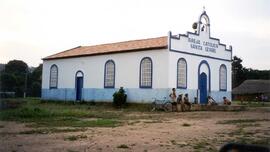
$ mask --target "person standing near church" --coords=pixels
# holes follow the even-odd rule
[[[184,104],[188,107],[187,110],[190,111],[191,111],[191,103],[189,101],[188,94],[186,92],[184,99]]]
[[[173,112],[175,108],[177,112],[177,107],[176,96],[177,98],[176,93],[176,89],[174,88],[172,88],[172,93],[168,96],[171,98],[172,104],[172,110]]]

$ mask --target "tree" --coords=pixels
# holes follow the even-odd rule
[[[236,56],[233,57],[232,68],[232,88],[234,88],[241,84],[244,81],[248,79],[261,79],[270,80],[270,70],[258,70],[250,68],[247,68],[243,67],[242,63],[242,59]]]
[[[38,67],[34,68],[33,72],[29,74],[29,82],[28,80],[29,84],[28,82],[29,90],[28,88],[29,95],[36,97],[40,97],[41,93],[41,87],[42,71],[42,65],[41,63]]]
[[[5,91],[14,91],[17,97],[21,97],[23,96],[23,92],[26,91],[26,83],[28,72],[28,67],[26,63],[20,60],[11,60],[13,61],[9,61],[5,66],[5,68],[3,72],[1,72],[1,78],[2,90]]]
[[[28,68],[27,64],[23,61],[19,60],[14,60],[10,61],[6,64],[4,72],[9,73],[10,73],[18,75],[24,75],[27,71],[28,73]]]
[[[0,80],[1,78],[1,84],[2,88],[1,86],[1,91],[6,92],[11,92],[15,90],[16,84],[16,77],[12,74],[5,73],[1,73]]]
[[[242,63],[242,59],[237,57],[238,56],[234,56],[233,58],[232,67],[232,88],[234,88],[241,84],[246,78],[244,73],[244,69]]]
[[[244,73],[247,79],[260,79],[269,80],[270,78],[270,70],[258,70],[250,68],[244,68]]]

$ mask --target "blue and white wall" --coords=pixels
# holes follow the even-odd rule
[[[44,60],[43,66],[42,85],[42,98],[52,100],[76,100],[76,89],[75,76],[78,70],[83,72],[83,81],[82,100],[91,101],[112,101],[112,94],[122,86],[126,91],[129,102],[151,102],[155,98],[161,99],[168,96],[172,88],[177,88],[177,93],[182,94],[188,93],[191,101],[193,101],[194,97],[198,97],[198,101],[201,102],[200,95],[202,94],[199,88],[200,83],[199,76],[201,73],[205,73],[207,78],[206,90],[207,90],[206,96],[211,95],[216,101],[221,102],[224,95],[231,100],[231,70],[232,48],[220,43],[220,40],[210,36],[210,23],[207,15],[204,11],[199,18],[197,32],[193,33],[188,32],[186,35],[172,35],[170,31],[168,38],[168,49],[156,50],[150,50],[135,52],[79,57],[62,59]],[[140,62],[144,57],[149,57],[153,63],[152,74],[152,86],[149,88],[140,88]],[[115,64],[115,84],[113,88],[104,88],[104,65],[108,60],[112,60]],[[177,87],[177,63],[180,58],[184,59],[187,65],[186,82],[186,86],[181,88]],[[55,64],[58,68],[58,79],[57,88],[50,88],[50,67]],[[221,77],[220,72],[221,65],[225,66],[227,70],[225,76],[226,79],[225,88],[221,88],[220,81]]]
[[[59,100],[76,100],[75,81],[75,75],[77,71],[82,71],[84,75],[83,86],[82,100],[92,101],[90,100],[99,101],[112,101],[112,94],[122,86],[126,90],[128,97],[128,101],[133,102],[146,102],[153,101],[153,98],[162,98],[167,95],[169,91],[168,88],[168,52],[167,48],[162,50],[151,50],[126,53],[121,53],[104,55],[81,57],[63,59],[45,60],[43,64],[42,85],[42,99]],[[139,88],[140,62],[145,56],[151,58],[153,65],[153,73],[152,88]],[[107,60],[113,60],[115,64],[115,84],[114,88],[104,88],[104,66]],[[50,88],[49,84],[50,74],[50,67],[55,64],[58,68],[58,83],[57,88]]]
[[[232,48],[230,45],[227,49],[226,45],[220,43],[220,39],[212,38],[210,35],[210,23],[207,15],[204,11],[197,22],[197,29],[195,33],[191,33],[189,32],[185,35],[180,34],[178,35],[173,35],[169,31],[169,36],[168,42],[169,48],[169,74],[168,78],[169,82],[169,87],[177,87],[177,63],[178,59],[182,58],[186,60],[187,64],[187,88],[178,88],[177,90],[178,94],[183,94],[188,93],[191,100],[194,100],[194,97],[198,97],[198,101],[200,101],[199,79],[199,75],[204,72],[207,76],[207,95],[212,96],[216,101],[221,102],[224,96],[231,100],[231,68],[232,52]],[[226,75],[226,88],[220,89],[220,69],[221,65],[225,66],[227,70]]]

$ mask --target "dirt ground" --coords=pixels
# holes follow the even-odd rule
[[[270,135],[270,108],[256,109],[246,111],[234,112],[216,112],[202,111],[198,112],[172,113],[159,112],[155,113],[143,113],[135,112],[129,114],[134,116],[147,115],[158,115],[158,119],[139,119],[125,121],[122,126],[111,128],[87,128],[86,130],[74,132],[48,133],[35,133],[24,134],[20,132],[34,129],[27,127],[27,124],[12,122],[0,122],[0,152],[53,152],[58,151],[73,152],[77,151],[81,152],[88,151],[136,151],[140,152],[163,151],[188,151],[218,151],[223,144],[230,141],[264,143],[269,143]],[[249,120],[241,122],[242,119]],[[232,120],[231,122],[226,120]]]

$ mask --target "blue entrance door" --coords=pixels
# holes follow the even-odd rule
[[[81,100],[82,99],[82,95],[83,81],[83,77],[76,77],[76,100]]]
[[[207,104],[207,76],[204,72],[200,74],[199,82],[200,96],[200,103],[203,104]]]

